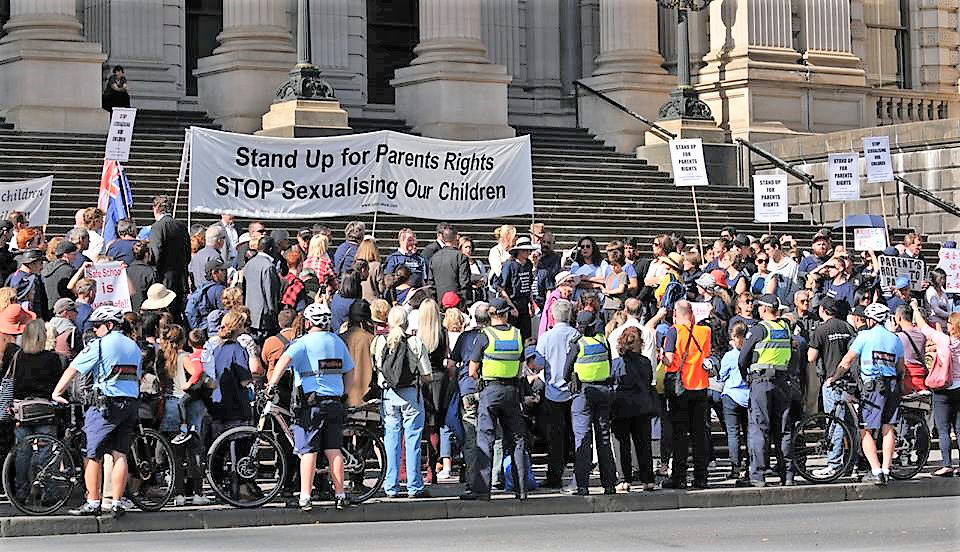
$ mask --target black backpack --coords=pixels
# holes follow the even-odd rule
[[[385,344],[384,355],[380,368],[384,381],[383,388],[394,389],[415,386],[418,382],[419,366],[419,359],[408,346],[407,339],[403,339],[392,352]]]

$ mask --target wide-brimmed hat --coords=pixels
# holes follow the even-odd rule
[[[29,264],[33,262],[45,260],[45,253],[39,249],[29,249],[23,251],[14,258],[20,264]]]
[[[64,312],[69,311],[77,311],[76,302],[72,299],[64,297],[59,299],[55,303],[53,311],[56,316]]]
[[[521,237],[517,239],[517,240],[515,245],[509,250],[512,255],[515,251],[532,251],[538,249],[537,246],[532,245],[530,239],[526,237]]]
[[[701,287],[706,290],[712,290],[717,287],[717,283],[715,279],[708,273],[704,273],[699,276],[695,282],[697,286]]]
[[[659,262],[663,263],[672,268],[678,271],[683,271],[683,258],[678,252],[672,252],[667,255],[659,258]]]
[[[14,303],[9,305],[0,312],[0,333],[11,335],[18,335],[22,334],[27,323],[37,318],[36,314],[26,310],[19,304]]]
[[[571,280],[571,285],[576,286],[579,282],[581,277],[579,275],[573,274],[569,271],[560,271],[555,277],[555,284],[558,286],[564,284],[567,280]]]
[[[170,290],[160,283],[154,283],[148,288],[146,297],[141,306],[143,310],[156,310],[163,309],[170,305],[177,295],[176,293]]]

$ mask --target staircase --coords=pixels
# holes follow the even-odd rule
[[[650,164],[605,146],[582,128],[520,127],[517,135],[531,134],[536,222],[542,222],[555,233],[558,248],[570,248],[581,236],[590,236],[602,244],[612,240],[636,237],[648,244],[658,232],[678,232],[687,236],[689,244],[696,241],[694,211],[689,189],[675,187],[669,174]],[[0,130],[0,182],[55,175],[48,234],[57,236],[72,228],[76,209],[96,204],[105,138],[101,135],[41,133]],[[213,123],[200,112],[174,113],[140,110],[137,117],[130,161],[125,166],[134,194],[134,218],[140,225],[152,223],[151,200],[156,193],[174,196],[183,142],[183,130],[191,125],[214,127]],[[704,242],[708,245],[724,225],[733,224],[741,231],[758,236],[766,232],[766,225],[752,223],[752,191],[729,185],[713,185],[697,189]],[[415,228],[423,245],[433,238],[435,221],[379,213],[375,230],[384,253],[393,249],[396,232],[405,225]],[[514,224],[523,235],[531,222],[530,216],[456,222],[457,230],[476,239],[476,250],[482,254],[494,244],[492,231],[498,224]],[[267,223],[272,228],[298,229],[321,221],[334,229],[335,239],[340,240],[347,219],[363,219],[371,231],[374,214],[321,220],[278,220]],[[777,224],[777,231],[789,233],[806,246],[816,229],[798,214],[791,214],[789,223]],[[353,119],[349,122],[356,132],[387,129],[410,132],[401,120]],[[187,188],[180,190],[176,216],[186,220]],[[217,217],[210,215],[194,215],[191,222],[210,223]]]

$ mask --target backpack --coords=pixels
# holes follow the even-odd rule
[[[379,368],[384,381],[383,385],[384,389],[394,389],[415,386],[419,380],[419,359],[410,348],[407,339],[403,339],[392,352],[385,343],[384,355]]]
[[[215,285],[215,282],[206,282],[188,296],[185,311],[185,316],[190,329],[206,329],[207,325],[206,317],[214,309],[214,305],[211,305],[208,296],[208,291]]]
[[[687,289],[682,282],[676,279],[671,279],[671,280],[666,287],[660,303],[660,307],[665,309],[669,312],[673,310],[674,305],[678,301],[686,298]]]

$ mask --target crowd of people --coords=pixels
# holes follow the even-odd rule
[[[701,248],[675,233],[599,244],[585,236],[569,251],[558,250],[551,231],[535,223],[524,236],[508,224],[496,229],[485,261],[477,255],[481,242],[442,222],[424,246],[411,228],[399,230],[396,250],[383,259],[380,246],[359,220],[346,225],[340,242],[330,227],[318,224],[293,234],[252,220],[242,232],[230,214],[210,226],[190,227],[172,216],[172,199],[161,195],[153,200],[154,223],[139,230],[129,219],[117,224],[117,239],[106,243],[102,236],[104,213],[94,207],[78,211],[74,230],[49,240],[16,212],[0,225],[0,373],[13,381],[13,399],[85,400],[87,502],[72,514],[97,515],[107,508],[99,493],[103,456],[113,456],[111,510],[118,516],[132,505],[123,496],[131,434],[138,420],[149,420],[181,450],[196,450],[227,429],[252,422],[254,388],[294,409],[293,432],[301,482],[289,505],[309,511],[316,494],[313,473],[322,456],[329,465],[336,508],[349,506],[340,451],[347,407],[378,403],[387,454],[385,496],[430,497],[428,486],[460,480],[467,485],[462,500],[488,500],[493,489],[506,487],[522,500],[534,488],[565,488],[570,494],[587,495],[594,466],[605,494],[658,488],[705,488],[717,457],[711,441],[711,409],[728,439],[730,478],[736,486],[765,486],[771,469],[783,485],[794,485],[792,426],[800,416],[831,408],[842,397],[834,381],[856,382],[862,393],[862,449],[871,469],[863,477],[886,485],[901,394],[924,390],[924,377],[935,361],[949,367],[949,378],[931,393],[943,462],[936,476],[960,475],[951,457],[951,433],[960,430],[960,302],[946,291],[946,273],[935,268],[922,283],[899,277],[891,290],[881,286],[877,254],[918,257],[924,245],[915,233],[885,251],[854,254],[824,229],[805,248],[789,235],[750,236],[726,226],[711,247]],[[131,311],[97,301],[97,282],[85,277],[85,267],[112,259],[126,264]],[[175,504],[205,504],[202,474],[194,467],[178,477]],[[30,433],[57,433],[53,424],[0,421],[4,451]],[[546,478],[536,482],[529,467],[535,447],[546,452]],[[692,449],[692,477],[688,479],[688,456]]]

